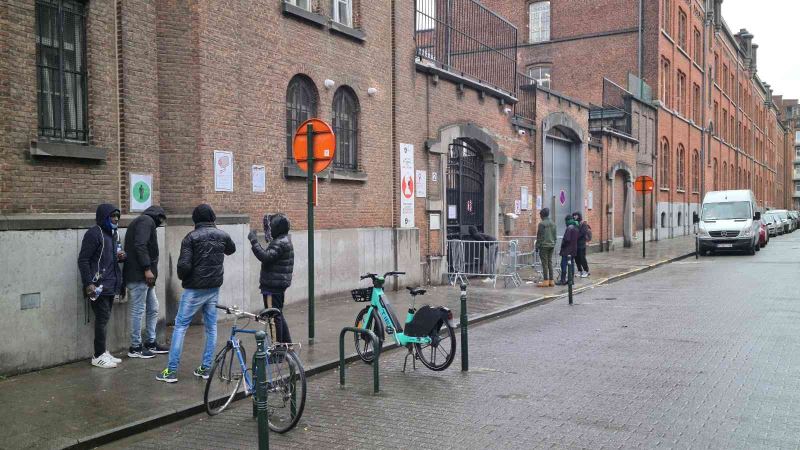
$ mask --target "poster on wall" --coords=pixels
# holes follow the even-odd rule
[[[233,192],[233,156],[232,152],[226,151],[214,151],[214,175],[215,191],[220,192]]]
[[[521,189],[521,209],[524,210],[529,210],[530,208],[530,204],[528,198],[529,198],[528,193],[528,187],[526,186],[522,186]]]
[[[266,188],[265,171],[265,166],[261,165],[252,165],[252,188],[253,192],[264,193]]]
[[[130,211],[143,211],[152,205],[152,174],[140,174],[130,173]]]
[[[413,160],[414,156],[414,145],[401,143],[400,146],[400,191],[401,197],[400,212],[401,228],[414,228],[414,205],[415,181],[414,164]]]
[[[426,191],[427,179],[427,171],[417,170],[416,173],[416,197],[421,198],[425,198],[427,195]]]
[[[441,226],[441,218],[440,214],[436,213],[431,213],[433,214],[430,214],[429,226],[430,230],[440,230]]]
[[[588,210],[592,210],[593,208],[593,191],[589,191],[588,194],[588,202],[587,200],[588,205],[587,206]]]
[[[537,210],[541,210],[542,208],[542,197],[541,195],[537,195],[536,198],[536,208]]]
[[[521,201],[519,200],[515,200],[514,208],[514,212],[516,215],[520,215],[521,213]]]

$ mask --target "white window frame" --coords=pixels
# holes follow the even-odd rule
[[[796,144],[800,144],[800,131],[796,131],[795,134],[795,142]],[[798,152],[798,158],[800,158],[800,149]]]
[[[532,43],[545,42],[550,40],[551,17],[550,0],[545,0],[543,1],[536,1],[529,4],[529,41]]]
[[[352,0],[333,0],[333,20],[338,23],[348,27],[352,27]],[[344,6],[346,17],[341,17],[340,8]]]
[[[305,10],[307,11],[311,11],[311,0],[283,0],[286,2],[292,5]]]
[[[539,66],[532,66],[528,68],[528,76],[536,81],[537,85],[546,89],[551,89],[551,79],[552,67],[548,65],[541,65]],[[546,70],[546,73],[543,72]]]

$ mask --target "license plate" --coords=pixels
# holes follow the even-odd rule
[[[732,248],[733,246],[733,244],[718,244],[717,246],[720,248]]]

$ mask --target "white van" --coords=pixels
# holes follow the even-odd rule
[[[729,190],[727,191],[713,191],[706,194],[703,202],[700,216],[694,219],[699,223],[698,229],[699,251],[701,255],[711,252],[739,250],[754,256],[759,244],[760,218],[760,213],[757,209],[755,197],[751,190]]]

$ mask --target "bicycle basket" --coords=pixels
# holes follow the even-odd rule
[[[372,287],[368,288],[362,288],[351,290],[351,294],[355,302],[369,302],[371,299],[372,291]]]

